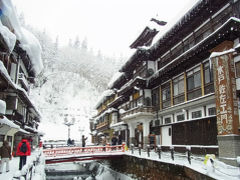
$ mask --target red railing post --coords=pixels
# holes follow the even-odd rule
[[[109,143],[107,143],[106,148],[106,152],[109,151],[111,151],[111,148]]]
[[[123,141],[122,146],[122,152],[125,152],[125,143]]]

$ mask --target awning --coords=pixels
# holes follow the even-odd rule
[[[20,129],[20,126],[16,125],[15,123],[11,121],[7,118],[4,116],[3,115],[3,119],[0,119],[0,124],[4,124],[12,128],[19,129]]]
[[[30,134],[30,132],[28,132],[25,130],[21,128],[20,127],[19,132],[26,134]]]

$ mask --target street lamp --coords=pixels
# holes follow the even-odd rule
[[[68,139],[70,139],[70,126],[74,125],[75,121],[75,118],[72,118],[72,121],[68,121],[66,116],[64,120],[64,125],[68,126]]]

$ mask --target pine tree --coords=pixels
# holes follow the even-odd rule
[[[80,41],[78,36],[77,36],[73,45],[74,48],[78,49],[80,46]]]

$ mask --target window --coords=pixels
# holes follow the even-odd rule
[[[182,75],[183,76],[179,76],[179,77],[174,79],[173,82],[173,101],[175,105],[180,103],[184,102],[185,98],[184,93],[184,76]]]
[[[177,121],[181,121],[185,120],[185,115],[183,114],[178,114],[180,115],[176,115],[176,117]]]
[[[240,61],[235,63],[236,74],[236,78],[240,78]]]
[[[201,80],[200,67],[198,67],[193,70],[188,72],[187,75],[187,79],[188,91],[192,90],[201,86]]]
[[[202,111],[200,110],[198,111],[196,111],[192,112],[192,119],[197,118],[203,117],[202,116]]]
[[[167,124],[171,123],[171,117],[166,117],[168,118],[164,118],[165,124]]]
[[[170,87],[170,83],[166,83],[166,84],[162,86],[162,103],[163,101],[162,107],[165,108],[169,107],[171,104],[171,96]]]
[[[188,72],[187,73],[187,87],[188,93],[187,91],[188,100],[193,100],[191,99],[197,98],[201,96],[202,96],[201,85],[201,75],[200,66]]]
[[[214,92],[214,88],[213,77],[213,71],[214,70],[210,69],[210,65],[209,62],[208,62],[204,64],[204,88],[205,94],[208,94]]]
[[[208,108],[208,114],[209,116],[214,115],[216,115],[216,108],[214,107],[210,107],[212,108]]]
[[[170,86],[168,87],[162,91],[163,101],[170,99]]]
[[[208,62],[204,64],[204,78],[205,84],[207,84],[213,82],[213,72],[211,68],[210,70],[209,62]]]
[[[179,95],[180,94],[184,93],[184,76],[183,75],[173,80],[174,95],[175,96]]]

